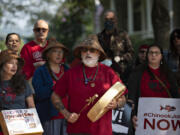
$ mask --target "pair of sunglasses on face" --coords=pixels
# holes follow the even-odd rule
[[[88,51],[92,53],[96,52],[97,50],[98,49],[90,48],[82,48],[81,51],[84,52],[88,52]]]
[[[47,32],[49,30],[45,28],[34,28],[34,31],[38,32],[42,31],[43,32]]]

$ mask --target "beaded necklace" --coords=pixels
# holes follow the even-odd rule
[[[95,87],[95,83],[94,82],[96,78],[98,71],[99,65],[98,63],[94,77],[92,79],[93,73],[91,75],[88,79],[85,72],[85,68],[83,64],[83,70],[84,82],[86,85],[90,82],[91,82],[90,85],[91,87]]]

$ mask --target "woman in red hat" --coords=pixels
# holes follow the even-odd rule
[[[37,68],[34,74],[32,82],[35,92],[35,98],[36,108],[40,119],[44,129],[44,134],[42,135],[67,135],[66,128],[66,121],[62,115],[54,108],[52,103],[51,102],[52,87],[54,86],[59,79],[61,79],[64,74],[64,72],[68,70],[69,69],[67,65],[63,63],[66,55],[67,55],[68,49],[62,44],[58,42],[54,39],[50,39],[49,42],[48,46],[44,49],[42,53],[42,57],[46,62],[45,64]],[[63,98],[63,102],[66,106],[67,102],[67,98]]]
[[[35,107],[33,99],[33,93],[27,82],[25,80],[25,76],[22,74],[21,69],[23,65],[23,60],[16,54],[11,50],[5,50],[0,53],[0,110],[20,109],[31,108]]]
[[[64,116],[68,120],[67,131],[69,135],[112,135],[112,109],[116,108],[118,105],[121,106],[125,103],[125,97],[123,96],[118,99],[119,100],[114,100],[108,104],[107,108],[110,110],[98,120],[96,122],[92,122],[88,119],[87,114],[90,109],[92,105],[86,106],[88,107],[82,110],[82,109],[86,104],[86,100],[98,93],[99,97],[97,99],[101,97],[111,86],[117,82],[121,82],[120,78],[117,75],[111,68],[98,62],[104,60],[105,56],[106,56],[104,52],[99,43],[96,35],[91,35],[79,45],[74,49],[74,53],[75,57],[79,58],[82,62],[80,65],[71,69],[65,73],[61,80],[58,81],[54,88],[54,91],[52,95],[52,99],[53,103],[60,113],[61,112]],[[68,108],[64,107],[64,106],[61,100],[64,96],[68,96]]]
[[[135,63],[135,67],[139,65],[144,63],[146,60],[146,55],[148,47],[148,45],[147,44],[143,44],[139,47],[138,52],[138,57],[136,59]]]

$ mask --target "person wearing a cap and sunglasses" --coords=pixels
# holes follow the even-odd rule
[[[16,54],[11,50],[5,50],[1,52],[0,53],[0,111],[2,110],[21,109],[29,108],[33,108],[35,107],[33,97],[33,92],[28,83],[26,82],[25,77],[22,73],[23,60]]]
[[[147,44],[144,44],[140,45],[140,46],[138,50],[138,56],[135,62],[135,66],[139,66],[137,65],[142,64],[146,61],[146,55],[148,47],[148,45]]]
[[[26,77],[27,80],[31,80],[31,79],[36,68],[44,64],[45,62],[42,58],[42,54],[43,49],[45,49],[48,43],[47,38],[49,30],[49,27],[47,22],[43,20],[38,20],[34,25],[33,31],[34,33],[35,39],[32,41],[31,41],[24,45],[20,53],[21,57],[24,59],[25,63],[25,64],[23,68],[23,72],[25,73]]]
[[[120,97],[118,100],[114,100],[108,104],[107,109],[111,109],[101,117],[98,121],[94,122],[90,122],[87,116],[87,113],[93,105],[90,105],[86,108],[82,110],[83,107],[87,104],[86,100],[98,93],[99,97],[97,99],[101,97],[112,85],[118,81],[121,82],[120,78],[117,75],[111,68],[105,65],[100,63],[100,61],[104,60],[106,55],[105,54],[99,43],[96,35],[90,35],[89,37],[74,48],[74,56],[82,61],[83,63],[67,71],[62,78],[58,81],[53,89],[54,91],[52,95],[52,101],[57,110],[62,113],[68,122],[67,131],[69,135],[112,135],[112,111],[110,111],[118,106],[122,107],[125,102],[125,96]],[[61,100],[64,96],[68,96],[68,108],[64,107],[64,106]]]
[[[48,46],[44,49],[42,53],[42,57],[46,62],[45,64],[41,66],[36,69],[33,77],[32,82],[35,92],[35,98],[36,108],[40,119],[44,129],[44,134],[42,135],[67,135],[66,128],[66,122],[64,118],[54,107],[51,101],[52,88],[56,83],[59,79],[61,79],[64,74],[64,72],[68,70],[68,66],[64,64],[64,60],[67,55],[68,49],[62,44],[58,42],[54,39],[53,38],[49,40]],[[63,102],[67,107],[67,97],[63,98]]]

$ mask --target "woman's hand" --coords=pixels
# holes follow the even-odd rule
[[[33,100],[33,95],[31,95],[27,97],[26,100],[26,101],[28,108],[35,108],[34,99]]]
[[[68,116],[67,121],[71,123],[75,123],[78,119],[80,115],[81,114],[74,113],[70,113],[69,118]]]
[[[138,125],[137,124],[137,120],[138,122],[137,116],[134,115],[132,118],[133,126],[135,130],[136,130],[136,129]]]
[[[126,102],[126,99],[124,95],[122,96],[116,100],[114,99],[110,102],[106,108],[109,109],[114,109],[118,107],[123,107]]]
[[[116,107],[120,108],[124,106],[126,102],[126,97],[124,95],[122,96],[117,99],[117,104],[119,105]]]

